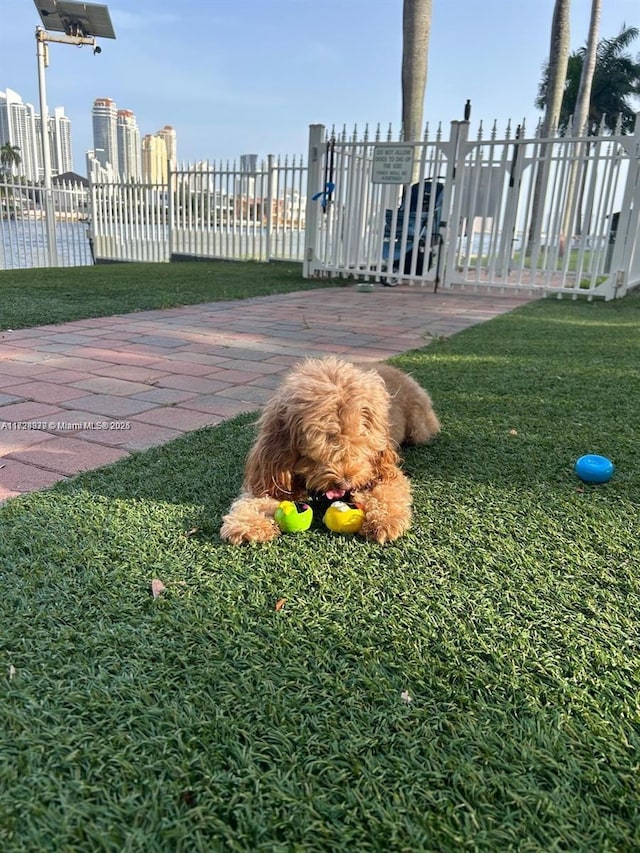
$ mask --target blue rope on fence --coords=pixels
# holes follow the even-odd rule
[[[334,192],[335,188],[335,183],[328,181],[325,185],[325,189],[319,192],[312,196],[312,201],[321,200],[321,205],[324,213],[325,212],[329,201],[330,201],[329,196]]]

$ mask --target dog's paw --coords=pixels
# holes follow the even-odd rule
[[[254,542],[263,543],[271,541],[280,534],[280,530],[275,521],[264,516],[256,516],[252,521],[251,525],[239,523],[237,519],[228,516],[223,519],[223,524],[221,528],[220,535],[223,540],[232,544],[237,545],[248,542]]]
[[[228,513],[224,516],[220,534],[223,540],[236,545],[246,542],[256,542],[260,543],[269,542],[280,534],[280,529],[274,518],[274,514],[278,504],[277,500],[267,497],[254,497],[250,495],[241,495],[232,505]]]
[[[365,517],[360,532],[367,539],[382,544],[397,539],[409,529],[411,518],[410,508],[404,506],[394,512],[390,511],[389,507],[374,499],[369,499],[364,507]]]
[[[409,529],[409,520],[396,518],[376,519],[366,515],[360,532],[366,538],[379,544],[384,544],[400,537]]]
[[[392,480],[379,483],[370,490],[352,493],[351,498],[354,503],[363,509],[365,517],[360,533],[366,538],[381,544],[397,539],[409,529],[412,515],[411,506],[411,494],[409,481],[399,470]]]

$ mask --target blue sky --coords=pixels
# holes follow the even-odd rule
[[[306,155],[309,123],[363,128],[364,124],[399,127],[402,0],[135,0],[107,0],[117,37],[116,41],[101,41],[102,53],[94,57],[90,49],[51,44],[47,83],[49,109],[62,105],[72,121],[75,170],[85,173],[84,152],[92,146],[91,109],[95,97],[109,97],[136,114],[142,136],[169,124],[176,128],[180,161],[233,159],[244,153]],[[461,117],[466,98],[472,100],[472,126],[481,119],[488,128],[496,118],[502,130],[507,120],[535,122],[539,116],[533,105],[543,62],[548,55],[553,0],[434,0],[425,113],[432,127]],[[0,89],[11,88],[39,109],[34,31],[40,21],[33,0],[3,0],[3,25],[0,29]],[[603,0],[601,36],[617,35],[623,23],[640,26],[639,0]],[[572,0],[571,39],[572,50],[586,42],[591,0]],[[640,38],[633,51],[640,52]]]

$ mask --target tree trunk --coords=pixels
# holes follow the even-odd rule
[[[547,103],[543,125],[543,136],[549,136],[555,132],[558,124],[566,82],[570,36],[570,0],[556,0],[553,14],[548,68],[549,80],[547,98]]]
[[[403,41],[402,64],[402,121],[403,139],[410,141],[421,140],[423,131],[423,114],[427,75],[429,39],[432,15],[432,0],[403,0]]]
[[[555,0],[552,23],[548,69],[548,86],[546,108],[541,135],[543,139],[549,138],[557,129],[565,86],[567,72],[570,36],[570,0]],[[539,154],[539,167],[537,171],[527,249],[527,255],[533,254],[539,245],[544,205],[544,196],[548,174],[547,145],[541,144]]]
[[[592,0],[591,15],[588,39],[576,103],[574,119],[574,127],[580,134],[588,120],[593,79],[596,65],[601,9],[601,0]]]
[[[590,24],[586,50],[580,80],[573,119],[573,135],[577,136],[590,131],[586,126],[588,120],[593,79],[596,65],[601,7],[601,0],[592,0]],[[576,190],[578,159],[579,149],[576,148],[570,170],[567,188],[567,193],[565,210],[560,238],[560,254],[564,255],[567,239],[571,240],[574,231],[579,233],[580,229],[578,224],[574,230],[572,211]],[[577,222],[581,221],[581,212],[578,208]],[[579,202],[579,209],[582,203],[581,198]]]

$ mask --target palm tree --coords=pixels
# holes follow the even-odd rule
[[[581,135],[587,122],[597,55],[599,26],[601,14],[601,0],[592,0],[589,32],[581,72],[573,120],[573,134]],[[575,197],[578,171],[578,147],[574,144],[575,154],[571,162],[567,188],[567,194],[560,238],[560,255],[564,256],[566,245],[566,237],[571,233],[574,201]],[[575,229],[578,233],[581,229],[581,213],[578,209]],[[582,203],[582,197],[579,204],[581,209]],[[586,171],[582,177],[586,178]]]
[[[412,141],[422,139],[422,129],[424,102],[427,76],[428,52],[432,13],[432,0],[403,0],[403,40],[402,63],[402,123],[404,139]]]
[[[19,146],[12,145],[10,142],[5,142],[0,148],[0,171],[8,176],[12,171],[15,166],[16,169],[21,165],[22,159]]]
[[[542,135],[546,138],[555,131],[560,115],[568,63],[570,32],[570,0],[556,0],[553,13],[550,46],[549,59],[546,65],[548,82],[547,89],[548,96],[545,101],[545,112]]]
[[[589,108],[586,120],[591,133],[596,132],[602,121],[612,133],[620,118],[622,133],[633,132],[635,116],[632,99],[640,94],[640,56],[634,58],[627,49],[640,33],[639,28],[623,26],[620,33],[613,38],[602,39],[598,42]],[[583,67],[587,53],[587,46],[569,55],[564,93],[559,120],[560,129],[566,129],[575,112]],[[544,68],[535,104],[540,109],[546,108],[549,88],[548,81],[549,68]]]
[[[581,134],[587,122],[597,56],[599,26],[601,14],[601,0],[592,0],[589,32],[583,60],[579,85],[576,101],[574,117],[574,128],[577,134]]]

